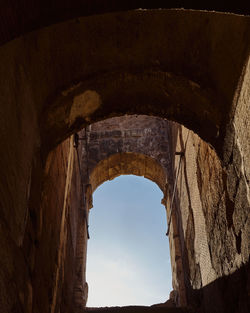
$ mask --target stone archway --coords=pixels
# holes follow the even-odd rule
[[[241,87],[241,77],[244,76],[249,50],[248,42],[244,39],[249,35],[249,25],[247,17],[222,13],[181,10],[139,10],[99,15],[71,20],[29,33],[6,44],[1,47],[1,57],[4,61],[1,68],[5,82],[0,93],[9,101],[7,106],[12,110],[18,102],[23,104],[23,122],[27,119],[34,121],[33,127],[37,129],[42,139],[43,149],[49,150],[85,125],[108,117],[126,114],[143,114],[156,115],[173,120],[195,131],[202,138],[213,145],[220,154],[225,137],[226,128],[230,120],[235,107],[235,100]],[[16,84],[19,91],[15,95],[5,85],[12,86]]]
[[[164,174],[163,169],[152,159],[143,155],[136,155],[132,153],[121,154],[119,159],[116,154],[98,164],[90,176],[90,181],[93,188],[93,206],[89,213],[89,228],[90,238],[87,249],[86,279],[89,287],[87,307],[97,306],[126,305],[139,304],[150,305],[168,300],[170,291],[173,290],[172,283],[172,273],[170,260],[169,238],[165,235],[167,222],[165,206],[161,204],[163,194],[157,183],[153,182],[153,176],[157,178],[158,173],[153,171],[157,167]],[[126,288],[127,278],[119,275],[119,269],[132,269],[136,270],[131,275],[130,285]],[[106,180],[99,185],[95,190],[95,180],[102,172],[106,176],[100,175]],[[117,276],[110,266],[105,269],[106,274],[102,275],[105,264],[112,264],[117,268]],[[114,168],[109,167],[111,175],[107,179],[107,162]],[[125,293],[118,293],[119,301],[116,297],[116,292],[120,287]],[[147,287],[151,297],[147,294],[143,300],[143,288],[146,292]],[[151,172],[144,172],[145,162]],[[154,245],[150,245],[151,239],[156,241]],[[159,275],[157,269],[161,269],[163,275]],[[124,263],[124,259],[128,259],[128,264]],[[151,257],[155,260],[149,263]],[[144,274],[139,274],[141,268]],[[100,304],[100,294],[103,300]],[[121,164],[124,170],[119,169]],[[100,286],[104,287],[102,293]],[[149,178],[144,178],[145,173]]]
[[[96,188],[106,181],[111,180],[121,175],[135,175],[144,177],[156,183],[163,193],[164,198],[162,199],[162,203],[166,208],[166,214],[170,214],[170,209],[167,205],[165,197],[167,197],[167,177],[169,174],[162,164],[161,164],[151,157],[143,154],[128,152],[122,152],[124,153],[113,154],[98,163],[90,173],[89,183],[86,187],[86,201],[88,210],[92,209],[92,195]],[[169,239],[171,248],[170,253],[172,265],[172,273],[173,277],[172,281],[176,296],[175,297],[176,305],[181,306],[179,305],[186,306],[186,293],[184,281],[184,273],[185,269],[183,267],[182,259],[179,259],[179,254],[181,249],[180,245],[180,241],[173,237],[173,232],[178,233],[177,216],[173,213],[171,228],[172,231]],[[86,270],[86,265],[81,259],[81,263],[84,273]],[[88,242],[81,242],[81,246],[85,249]],[[80,284],[86,285],[85,281]],[[84,253],[86,253],[86,249]]]
[[[92,191],[94,192],[96,188],[106,181],[111,180],[121,175],[133,175],[142,176],[149,179],[157,184],[164,194],[164,192],[166,187],[167,175],[163,168],[157,161],[152,158],[142,154],[127,152],[123,152],[125,153],[114,154],[110,156],[106,159],[102,161],[101,160],[90,174],[90,183],[92,187]]]
[[[214,146],[220,154],[224,140],[226,128],[235,105],[234,97],[239,90],[244,69],[247,61],[249,48],[244,39],[245,33],[249,33],[249,26],[246,18],[224,14],[175,10],[162,10],[158,11],[139,11],[99,16],[89,19],[85,17],[79,20],[79,24],[72,21],[67,24],[56,24],[49,35],[43,30],[36,34],[40,49],[44,49],[39,37],[48,37],[48,41],[52,46],[56,45],[55,51],[65,51],[65,55],[56,54],[57,62],[49,65],[62,64],[60,77],[51,77],[60,92],[49,91],[42,120],[42,128],[43,140],[47,146],[53,146],[84,125],[95,122],[101,119],[126,114],[143,114],[154,115],[173,120],[193,130],[202,138]],[[52,32],[63,33],[63,42],[56,42]],[[96,40],[93,39],[96,34],[104,34]],[[35,38],[28,38],[31,47]],[[75,41],[72,31],[79,40]],[[237,56],[233,47],[237,46]],[[70,48],[65,50],[64,45]],[[78,38],[84,38],[83,42]]]
[[[172,143],[169,136],[172,125],[169,121],[155,117],[133,115],[108,119],[91,125],[88,129],[83,130],[79,134],[82,144],[79,149],[81,164],[82,180],[85,192],[85,201],[86,215],[92,207],[92,194],[97,187],[107,180],[111,180],[120,175],[132,174],[145,177],[156,183],[163,192],[163,198],[162,203],[170,215],[170,201],[169,197],[172,189],[172,167],[170,163],[170,155],[172,152]],[[178,295],[177,305],[186,305],[186,289],[184,281],[184,271],[182,262],[180,241],[177,235],[173,235],[179,233],[176,213],[174,212],[172,216],[170,243],[170,249],[173,279],[173,287]],[[86,259],[87,249],[86,226],[83,222],[81,229],[77,246],[79,250],[78,255],[82,255],[76,268],[82,268],[81,275],[77,275],[78,279],[76,282],[77,286],[85,285]],[[82,299],[86,299],[86,294],[80,294],[77,291],[76,302],[76,306],[80,306]]]
[[[76,194],[80,202],[80,178],[76,169],[77,159],[72,148],[72,139],[63,140],[86,125],[109,117],[127,114],[146,114],[174,120],[192,129],[214,148],[221,159],[205,144],[193,138],[192,157],[186,159],[185,195],[188,199],[189,215],[178,220],[189,243],[195,240],[196,245],[182,245],[189,258],[186,265],[190,269],[185,282],[199,299],[208,299],[218,295],[222,308],[244,309],[246,305],[246,282],[249,260],[249,187],[249,117],[250,83],[249,42],[250,26],[249,17],[231,14],[174,9],[170,10],[141,10],[85,16],[70,20],[63,18],[64,22],[53,25],[53,16],[48,24],[41,16],[40,25],[26,25],[19,33],[15,22],[13,34],[11,29],[2,32],[6,43],[0,46],[0,87],[1,115],[0,131],[2,152],[0,156],[1,181],[0,218],[1,258],[0,277],[4,292],[1,296],[3,311],[31,312],[58,311],[63,294],[71,295],[71,286],[61,287],[60,282],[69,281],[76,256],[75,251],[77,217],[84,219],[77,203],[71,204],[72,196]],[[173,142],[170,164],[174,172],[176,143],[183,143],[183,128],[173,127],[171,137]],[[201,267],[197,248],[200,242],[194,233],[195,228],[185,226],[196,223],[196,231],[207,236],[205,253],[201,255],[203,262]],[[192,202],[199,202],[198,211],[207,217],[201,225],[193,213]],[[233,293],[229,283],[236,280],[240,284]],[[8,19],[8,14],[1,20],[9,26],[15,19]],[[220,285],[227,286],[219,293],[215,293],[213,289]],[[67,219],[70,204],[74,209],[74,215]],[[68,308],[72,300],[69,296],[64,307]],[[7,41],[20,33],[24,35],[11,41]],[[11,10],[11,1],[5,12],[17,12]],[[213,270],[207,270],[207,258]],[[33,16],[27,8],[26,17]],[[66,244],[72,240],[72,247]],[[11,281],[13,288],[8,288]]]

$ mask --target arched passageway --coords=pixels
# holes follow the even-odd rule
[[[142,176],[156,183],[164,193],[166,186],[166,173],[159,163],[146,155],[135,153],[127,152],[123,152],[125,153],[113,154],[109,158],[99,162],[90,175],[90,183],[92,187],[93,191],[104,182],[108,180],[112,180],[116,177],[122,175],[135,175]]]
[[[86,186],[85,192],[87,213],[93,205],[92,194],[96,188],[106,181],[111,180],[120,175],[133,175],[142,176],[156,183],[163,193],[163,198],[162,202],[170,212],[170,206],[167,207],[166,199],[172,187],[168,183],[169,178],[172,184],[172,167],[170,163],[170,156],[172,149],[172,142],[170,141],[169,132],[171,125],[168,121],[154,117],[142,116],[125,116],[105,120],[91,125],[87,130],[83,130],[79,135],[83,143],[79,150],[82,154],[81,163],[82,180]],[[186,303],[186,293],[184,283],[184,274],[182,258],[176,258],[176,253],[181,250],[179,239],[173,237],[173,230],[177,230],[176,214],[173,214],[172,218],[170,243],[171,245],[171,260],[173,272],[173,287],[178,296],[175,300],[178,305]],[[86,273],[86,242],[81,242],[80,248],[82,257],[79,262],[79,267],[82,266],[82,273]],[[79,277],[79,284],[84,284],[85,280],[85,275]],[[85,223],[82,232],[86,234]],[[166,223],[166,217],[163,222]]]
[[[101,119],[124,114],[143,114],[154,115],[173,120],[195,131],[206,141],[211,143],[219,153],[225,137],[226,128],[235,105],[234,97],[241,84],[241,78],[248,60],[249,46],[245,39],[249,31],[248,18],[231,15],[202,12],[175,10],[163,10],[149,11],[145,10],[99,16],[79,19],[79,23],[59,24],[47,35],[44,29],[37,34],[40,49],[48,53],[39,37],[48,36],[49,44],[57,47],[48,51],[65,51],[64,55],[56,53],[57,63],[61,64],[59,76],[58,69],[56,77],[51,77],[54,86],[58,86],[59,92],[50,90],[52,86],[47,86],[47,101],[43,118],[43,135],[47,146],[53,145],[84,125]],[[52,32],[63,33],[64,40],[58,43]],[[46,59],[54,60],[52,55],[44,57]],[[96,34],[104,34],[95,40]],[[62,56],[64,61],[59,61]],[[53,61],[50,66],[54,66]],[[64,49],[65,44],[68,48]]]
[[[86,219],[81,209],[84,205],[77,158],[70,135],[87,125],[107,118],[127,114],[146,114],[170,119],[188,127],[213,147],[217,153],[193,134],[187,147],[189,153],[182,163],[183,175],[177,189],[176,207],[179,213],[178,228],[183,230],[180,236],[173,231],[175,241],[179,240],[181,249],[175,252],[176,263],[182,262],[181,253],[185,254],[186,275],[183,282],[188,294],[188,303],[202,301],[203,310],[210,310],[213,303],[221,312],[231,310],[238,313],[248,311],[247,305],[249,262],[249,183],[250,179],[249,126],[250,74],[249,51],[250,17],[233,14],[176,9],[168,10],[141,10],[117,12],[103,14],[104,10],[92,10],[77,19],[68,20],[64,9],[46,19],[42,13],[36,21],[29,7],[21,18],[11,15],[20,8],[9,2],[2,7],[6,15],[1,19],[3,43],[0,48],[0,94],[1,110],[0,135],[2,152],[0,156],[0,212],[1,264],[0,268],[1,288],[0,308],[6,312],[63,312],[75,308],[73,299],[77,294],[82,296],[84,287],[70,282],[83,274],[80,268],[74,267],[82,256],[77,254],[77,239],[82,240],[79,224]],[[165,159],[167,166],[172,172],[168,179],[169,186],[173,186],[174,172],[178,163],[175,153],[185,142],[186,132],[184,128],[176,125],[169,128],[168,136],[171,140],[170,157]],[[48,12],[58,11],[55,3]],[[102,14],[92,16],[90,12],[98,12]],[[179,282],[179,272],[173,270]]]
[[[234,100],[241,87],[249,52],[249,24],[248,17],[212,12],[177,10],[140,10],[91,16],[68,21],[37,30],[2,46],[1,50],[2,66],[1,71],[7,86],[14,85],[13,76],[19,88],[18,101],[24,104],[23,109],[40,129],[44,149],[50,149],[86,124],[108,117],[125,114],[150,114],[174,120],[197,132],[202,138],[213,145],[219,151],[224,142],[226,129],[235,106]],[[11,92],[2,85],[1,93],[8,102],[10,111],[16,101]],[[19,70],[12,73],[9,69],[15,70],[14,64],[19,64]]]
[[[221,241],[224,235],[220,225],[232,225],[232,216],[226,203],[230,200],[224,191],[225,176],[219,159],[214,150],[201,140],[198,136],[179,125],[157,118],[142,116],[127,116],[103,121],[92,125],[87,130],[83,130],[80,135],[83,139],[82,152],[82,159],[83,179],[89,182],[86,188],[86,201],[88,210],[92,205],[92,193],[95,188],[104,181],[115,177],[121,174],[141,174],[149,172],[153,181],[158,181],[159,187],[165,180],[164,197],[163,201],[169,213],[175,178],[180,160],[180,176],[177,182],[177,188],[172,219],[170,226],[170,247],[172,263],[173,285],[178,294],[177,304],[182,305],[196,298],[198,292],[204,292],[208,298],[213,292],[213,286],[217,284],[216,276],[223,266],[230,266],[225,260],[230,239],[226,239],[226,242]],[[221,296],[217,293],[214,303],[222,307]],[[247,224],[244,225],[244,232],[240,237],[245,237]],[[179,151],[184,151],[184,156],[180,159]],[[84,145],[84,138],[87,139],[88,145]],[[216,245],[220,245],[220,252],[216,249]],[[233,228],[229,228],[231,233],[235,232]],[[218,198],[222,199],[218,207]],[[240,241],[246,248],[246,242]],[[88,171],[86,167],[86,159],[88,164]],[[215,259],[217,264],[214,270]],[[168,175],[158,174],[164,172]],[[219,263],[222,256],[223,262]],[[83,260],[79,263],[83,265]],[[216,238],[220,238],[218,242]],[[235,249],[234,253],[238,253]]]

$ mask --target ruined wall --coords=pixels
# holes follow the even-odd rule
[[[127,116],[114,118],[93,124],[79,133],[80,139],[78,148],[74,148],[74,140],[72,136],[49,153],[45,163],[41,160],[35,164],[36,174],[32,177],[31,194],[25,234],[21,248],[17,252],[15,243],[10,239],[4,243],[5,251],[2,248],[0,261],[5,269],[1,274],[1,290],[5,290],[4,286],[15,282],[22,292],[15,294],[15,288],[12,295],[18,299],[8,307],[9,300],[8,296],[1,292],[1,308],[8,312],[20,312],[24,311],[29,313],[81,311],[86,303],[88,291],[86,280],[87,226],[88,212],[92,206],[92,192],[101,183],[122,174],[142,175],[156,182],[163,191],[164,197],[162,202],[166,207],[169,221],[171,200],[177,167],[181,157],[181,164],[169,233],[173,284],[173,289],[178,291],[177,304],[201,307],[204,312],[225,312],[240,313],[247,312],[249,285],[249,225],[248,178],[249,168],[246,163],[249,145],[241,146],[246,133],[241,134],[242,128],[247,132],[249,128],[247,120],[242,113],[234,117],[235,135],[233,153],[228,166],[224,166],[214,150],[194,133],[179,125],[160,118],[145,116]],[[247,111],[248,93],[246,89],[238,102],[237,110]],[[14,253],[18,261],[9,265],[6,269],[6,256]],[[2,223],[0,231],[7,235],[8,231]],[[184,151],[184,156],[176,155],[176,152]],[[238,180],[233,180],[237,173]]]
[[[240,180],[244,174],[239,172],[239,182],[238,189],[233,200],[230,190],[234,187],[231,181],[232,175],[228,176],[226,169],[222,167],[222,163],[213,149],[192,132],[179,125],[175,125],[172,129],[173,135],[173,165],[176,172],[180,156],[175,156],[174,151],[184,151],[185,154],[181,161],[181,168],[178,180],[175,202],[175,212],[177,216],[179,233],[185,272],[185,283],[188,293],[188,303],[196,301],[197,306],[201,305],[204,312],[247,312],[249,308],[249,267],[249,202],[247,198],[248,188],[245,181]],[[230,165],[235,168],[233,161]]]
[[[244,182],[238,181],[238,188],[246,187],[245,191],[239,188],[237,201],[231,197],[233,185],[230,181],[233,177],[222,164],[215,151],[195,134],[182,126],[159,118],[143,116],[126,116],[102,121],[92,125],[79,133],[80,138],[78,150],[80,163],[80,169],[78,163],[76,149],[73,148],[76,185],[84,190],[81,206],[88,211],[92,206],[92,192],[101,183],[122,174],[133,174],[145,176],[157,182],[164,192],[163,202],[166,206],[169,220],[170,206],[177,167],[181,157],[181,163],[169,235],[173,276],[173,288],[178,291],[179,297],[176,302],[180,305],[191,304],[201,308],[205,312],[247,312],[247,292],[249,283],[247,279],[249,251],[249,204],[246,200],[248,190],[246,176],[239,173]],[[67,246],[65,238],[55,242],[52,246],[60,245],[59,252],[67,247],[68,251],[54,273],[69,270],[68,277],[57,273],[59,285],[65,280],[65,286],[56,291],[56,284],[53,290],[52,305],[57,310],[56,304],[63,300],[62,307],[66,309],[70,302],[74,304],[74,308],[81,308],[87,298],[87,286],[85,281],[87,236],[86,223],[87,214],[81,216],[81,228],[76,223],[77,219],[76,208],[68,216],[76,224],[65,228],[66,232],[72,232],[71,239],[71,244]],[[66,143],[60,148],[68,159],[69,152]],[[163,171],[157,169],[147,158],[155,160],[156,164],[160,164]],[[72,244],[78,245],[78,255],[70,249]],[[68,284],[78,272],[77,284]],[[73,198],[68,200],[71,207],[77,206]],[[46,190],[46,197],[53,199],[53,195]],[[183,150],[184,156],[174,154]],[[240,165],[232,163],[228,168],[235,167]],[[72,268],[73,264],[77,269],[74,274]],[[247,166],[241,166],[242,170],[248,170]],[[78,242],[76,238],[76,229],[78,233]],[[50,156],[47,162],[52,162]],[[243,101],[240,105],[247,103]]]
[[[235,226],[229,231],[241,247],[240,265],[246,261],[249,202],[247,184],[249,180],[249,149],[247,145],[249,134],[247,111],[249,100],[249,67],[244,65],[249,52],[249,17],[211,12],[199,12],[183,10],[135,11],[91,16],[70,20],[64,10],[59,12],[56,6],[50,5],[52,12],[57,12],[59,19],[51,15],[50,26],[31,32],[32,29],[47,25],[48,6],[44,6],[44,15],[33,6],[25,8],[25,14],[20,17],[21,7],[9,0],[3,7],[1,43],[6,42],[0,49],[0,140],[1,144],[0,163],[0,308],[1,312],[29,312],[43,306],[46,311],[50,309],[39,302],[39,291],[47,304],[57,309],[54,293],[56,280],[49,275],[63,276],[61,272],[45,267],[38,268],[38,257],[43,257],[39,251],[53,244],[39,239],[40,215],[48,222],[43,223],[44,234],[51,223],[45,199],[47,193],[40,194],[43,188],[45,163],[48,152],[86,124],[112,116],[129,113],[152,114],[173,119],[187,125],[217,147],[227,174],[226,183],[228,191],[228,219]],[[52,242],[56,246],[48,248],[48,253],[57,259],[48,261],[55,270],[60,258],[53,249],[64,243],[56,234]],[[63,203],[65,175],[60,184],[59,203]],[[88,12],[105,12],[96,5]],[[101,97],[88,98],[90,89]],[[51,175],[52,186],[57,186],[56,176]],[[56,195],[48,189],[48,199]],[[59,222],[63,215],[59,206]],[[8,41],[20,34],[24,34],[12,41]],[[54,228],[64,234],[58,225]],[[96,104],[101,105],[95,114]],[[53,24],[60,20],[65,20],[60,24]],[[39,210],[42,202],[45,210]],[[50,285],[52,290],[44,288]],[[234,94],[238,86],[239,92]],[[83,254],[79,252],[81,260]],[[80,277],[83,272],[79,270]]]
[[[170,127],[171,127],[167,120],[155,117],[131,115],[127,116],[111,118],[97,123],[91,124],[87,129],[87,134],[84,130],[79,134],[83,139],[87,135],[87,146],[83,144],[82,155],[83,178],[87,181],[87,172],[91,173],[100,161],[107,159],[112,155],[124,153],[133,153],[147,156],[157,161],[166,173],[171,163],[169,151],[169,139],[168,135]],[[160,184],[160,188],[164,191],[166,182],[166,178],[157,178],[155,177]],[[139,168],[132,174],[139,175],[146,175],[145,170]],[[110,164],[110,177],[115,178],[115,173],[111,173],[112,167]],[[103,182],[109,179],[108,172],[105,178],[103,176]],[[117,175],[121,175],[121,169],[117,171]],[[127,167],[130,162],[126,162]],[[99,187],[96,184],[94,188]],[[126,171],[125,167],[122,171]],[[124,163],[121,159],[121,164]],[[144,173],[140,174],[142,170]]]
[[[27,237],[25,238],[24,253],[27,258],[27,266],[29,267],[31,279],[31,287],[33,303],[30,303],[31,308],[24,308],[24,311],[38,313],[51,312],[67,312],[78,307],[77,303],[81,302],[81,307],[84,306],[84,302],[83,293],[85,277],[79,264],[85,262],[83,249],[87,247],[82,244],[86,239],[86,227],[83,200],[84,202],[78,161],[76,152],[73,146],[73,138],[71,137],[64,142],[51,152],[48,157],[43,170],[42,181],[42,192],[39,205],[33,210],[27,228]]]

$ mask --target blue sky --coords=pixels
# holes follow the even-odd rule
[[[168,298],[169,293],[172,289],[172,281],[170,263],[168,237],[166,237],[166,216],[165,207],[161,205],[162,193],[156,184],[142,177],[126,175],[104,183],[96,190],[93,196],[93,207],[90,212],[89,223],[90,238],[88,242],[87,263],[87,281],[89,285],[89,292],[87,306],[109,306],[134,304],[135,305],[150,305],[157,303],[165,302]]]

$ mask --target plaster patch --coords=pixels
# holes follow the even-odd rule
[[[101,99],[99,95],[96,91],[90,90],[88,90],[83,93],[74,97],[73,102],[70,113],[69,119],[69,123],[71,124],[77,119],[75,118],[81,117],[85,118],[88,117],[93,113],[100,107],[101,103]]]

